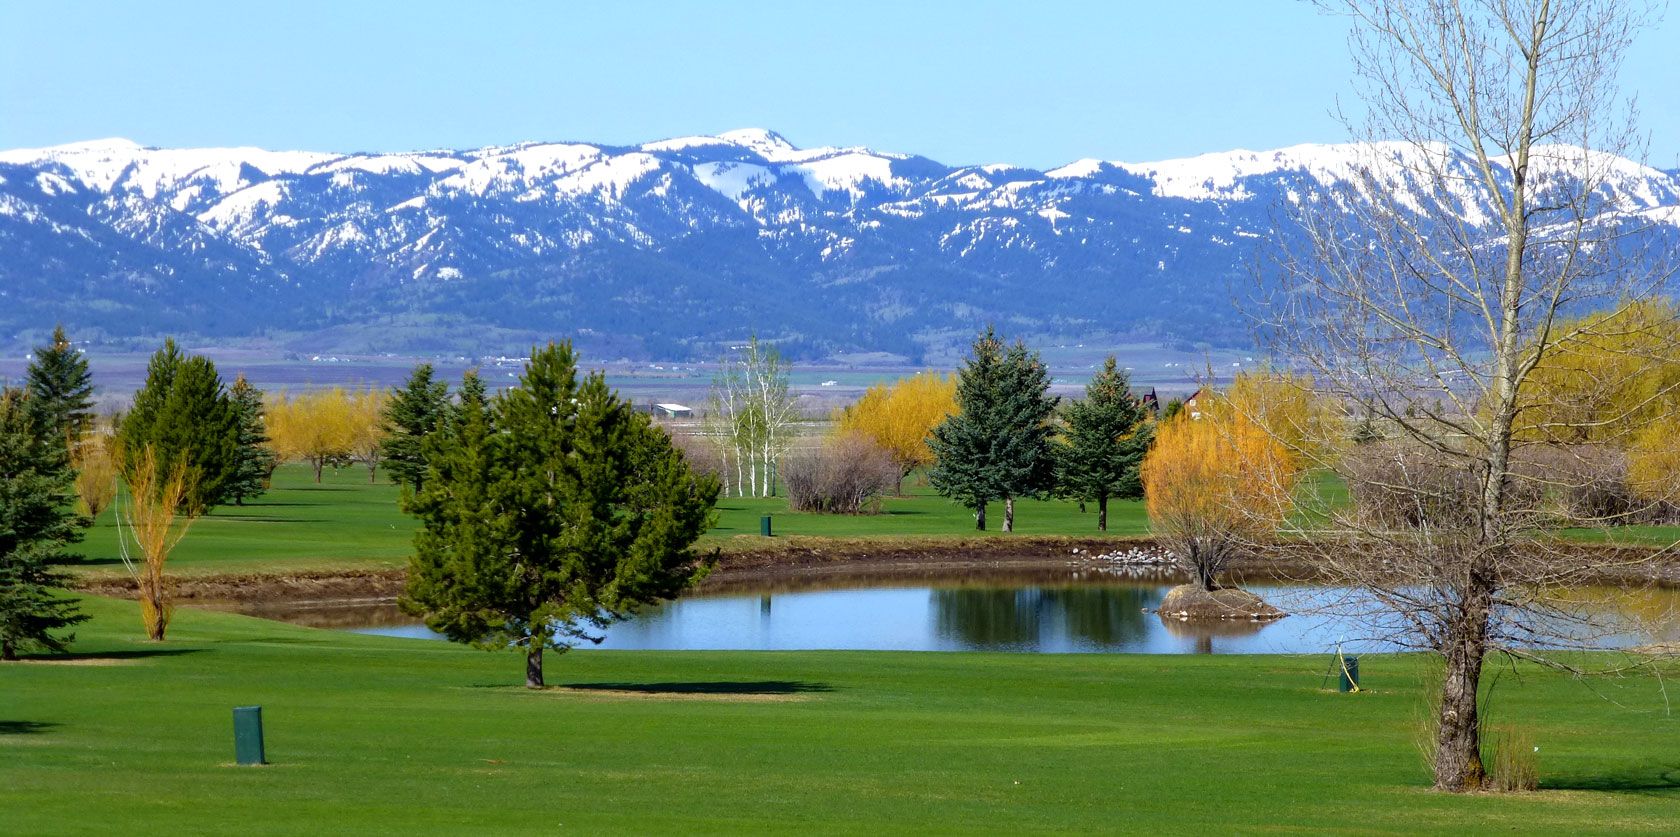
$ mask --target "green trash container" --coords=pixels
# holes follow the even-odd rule
[[[242,706],[234,708],[233,713],[237,765],[261,765],[266,763],[260,706]]]
[[[1355,656],[1342,656],[1341,661],[1338,688],[1340,692],[1346,693],[1358,691],[1359,687],[1359,658]]]
[[[765,515],[761,517],[761,535],[765,537],[769,537],[773,536],[772,519],[772,515]]]

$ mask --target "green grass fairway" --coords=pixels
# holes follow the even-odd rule
[[[277,470],[272,490],[245,506],[223,506],[197,521],[170,560],[169,572],[182,575],[237,572],[293,572],[405,566],[416,522],[397,509],[398,490],[383,478],[371,485],[360,466],[326,473],[322,485],[315,484],[309,467],[292,463]],[[908,479],[905,496],[883,499],[881,514],[856,516],[791,513],[785,498],[719,498],[717,524],[701,545],[731,549],[765,544],[758,536],[761,516],[772,515],[775,535],[865,539],[1047,536],[1098,537],[1094,505],[1082,513],[1074,501],[1019,500],[1015,534],[1001,534],[1002,504],[990,507],[988,533],[976,532],[971,511]],[[79,547],[88,560],[80,571],[104,574],[124,574],[118,555],[114,511],[105,511]],[[1141,501],[1111,501],[1108,536],[1133,537],[1149,534],[1147,517]],[[1630,526],[1613,529],[1610,536],[1615,542],[1664,547],[1680,539],[1680,527]],[[1607,536],[1603,530],[1564,531],[1564,537],[1604,541]],[[1346,494],[1337,482],[1324,479],[1318,488],[1334,499]]]
[[[873,515],[832,515],[789,512],[786,498],[719,498],[719,519],[712,536],[759,535],[761,515],[772,514],[775,534],[837,537],[1010,536],[999,531],[1003,520],[1003,503],[994,503],[988,507],[988,533],[976,532],[973,511],[934,493],[930,488],[905,481],[905,496],[882,499],[882,513]],[[1079,503],[1061,500],[1019,500],[1017,504],[1015,535],[1099,537],[1095,504],[1087,504],[1085,513],[1079,511]],[[1148,534],[1148,522],[1142,501],[1111,501],[1109,505],[1108,536],[1135,536]]]
[[[1534,670],[1500,676],[1493,715],[1525,725],[1540,747],[1541,793],[1457,797],[1430,793],[1414,742],[1423,658],[1368,655],[1362,666],[1370,694],[1342,695],[1318,691],[1324,658],[807,652],[733,653],[580,652],[551,660],[549,681],[624,690],[530,693],[518,687],[522,658],[427,641],[362,637],[184,609],[166,645],[143,643],[132,604],[95,599],[76,648],[82,664],[0,663],[0,831],[18,834],[155,833],[598,833],[797,831],[880,833],[984,831],[1583,833],[1680,830],[1680,721],[1666,713],[1655,679],[1580,682]],[[261,703],[272,767],[232,768],[231,709]]]
[[[264,571],[279,572],[337,569],[347,567],[403,567],[411,550],[414,521],[397,509],[398,489],[383,478],[371,485],[365,469],[358,467],[326,472],[320,486],[314,483],[311,468],[293,464],[278,468],[271,491],[243,506],[224,505],[195,521],[169,561],[169,572],[179,574]],[[78,547],[87,560],[83,567],[99,573],[125,573],[119,558],[115,511],[107,508]]]
[[[277,469],[272,490],[244,506],[222,506],[196,521],[169,561],[170,573],[281,572],[406,566],[416,522],[397,509],[398,489],[383,478],[371,485],[360,466],[326,473],[318,486],[309,467],[293,463]],[[727,545],[735,535],[758,536],[761,515],[773,514],[775,534],[842,537],[975,536],[971,511],[907,481],[907,497],[885,499],[883,515],[847,516],[790,513],[785,498],[721,498],[718,524],[702,545]],[[1083,515],[1072,501],[1019,501],[1016,532],[1023,535],[1097,536],[1094,505]],[[125,572],[119,558],[115,510],[105,510],[78,549],[88,560],[82,571],[106,574]],[[1111,502],[1109,526],[1110,535],[1138,535],[1148,533],[1142,502]],[[997,503],[990,512],[991,533],[1001,537],[1002,505]]]

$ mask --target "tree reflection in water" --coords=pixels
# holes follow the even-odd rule
[[[1385,621],[1396,617],[1349,590],[1295,585],[1252,585],[1252,589],[1293,615],[1273,622],[1234,621],[1199,623],[1160,618],[1155,612],[1165,592],[1176,580],[1114,580],[1072,576],[1061,574],[936,575],[913,579],[802,578],[770,587],[741,585],[722,593],[696,594],[642,610],[634,619],[611,626],[604,648],[624,649],[785,649],[978,650],[1034,652],[1157,653],[1332,653],[1339,645],[1352,653],[1405,650],[1375,638],[1389,635]],[[1602,623],[1601,611],[1618,613],[1615,634],[1577,637],[1580,644],[1614,649],[1656,643],[1680,652],[1680,588],[1599,588],[1547,591],[1557,605],[1578,609]],[[222,608],[297,623],[405,637],[439,639],[387,599],[322,602],[256,602],[223,604]],[[1540,625],[1553,637],[1571,629],[1569,624]]]
[[[1183,620],[1162,614],[1158,617],[1166,632],[1172,636],[1193,640],[1195,654],[1216,654],[1216,638],[1238,638],[1254,636],[1272,622],[1245,620],[1201,620],[1195,621]]]
[[[1134,586],[1064,586],[1058,587],[998,588],[972,587],[930,590],[930,601],[936,630],[941,638],[977,650],[1036,650],[1055,637],[1080,646],[1115,649],[1143,642],[1148,633],[1145,610],[1159,603],[1158,589]]]

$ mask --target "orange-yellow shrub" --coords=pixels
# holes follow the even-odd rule
[[[899,379],[891,385],[879,384],[870,387],[858,401],[836,414],[837,435],[856,434],[868,439],[889,453],[903,475],[907,475],[917,468],[933,463],[933,455],[927,444],[927,439],[933,428],[948,416],[957,412],[956,383],[954,376],[932,373],[922,373]]]
[[[1197,420],[1183,413],[1158,427],[1156,439],[1144,461],[1141,472],[1152,529],[1204,589],[1215,589],[1215,578],[1240,547],[1271,537],[1292,507],[1292,498],[1300,469],[1296,457],[1260,425],[1234,413],[1207,413]]]

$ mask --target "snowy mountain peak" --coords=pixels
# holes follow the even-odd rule
[[[794,145],[781,135],[771,130],[759,128],[746,128],[728,131],[718,135],[719,139],[763,153],[767,151],[774,153],[799,150]]]
[[[43,156],[109,151],[133,152],[144,148],[140,144],[130,139],[119,137],[110,137],[69,143],[35,149],[20,149],[17,153],[34,152]]]
[[[760,128],[747,128],[729,131],[713,136],[708,135],[679,137],[645,143],[637,147],[644,152],[669,152],[711,147],[732,147],[744,149],[771,161],[780,161],[797,155],[801,150],[776,132]]]
[[[477,149],[345,154],[234,148],[168,149],[111,139],[0,154],[0,334],[21,333],[44,322],[89,320],[112,336],[217,324],[226,331],[358,326],[430,345],[446,339],[429,326],[379,331],[376,321],[429,323],[469,310],[473,329],[526,328],[536,335],[616,328],[612,351],[710,355],[714,344],[758,331],[820,351],[883,350],[913,358],[989,319],[1088,336],[1109,329],[1210,341],[1247,339],[1219,277],[1248,270],[1255,244],[1275,237],[1273,206],[1378,175],[1397,185],[1406,210],[1452,213],[1472,227],[1495,217],[1472,187],[1468,159],[1447,149],[1400,144],[1300,145],[1268,151],[1237,150],[1144,164],[1084,159],[1045,172],[1003,164],[960,166],[863,147],[798,147],[774,131],[752,128],[640,144],[531,142]],[[1608,207],[1680,234],[1680,177],[1619,158],[1551,147],[1530,168],[1562,183],[1592,172]],[[1426,167],[1448,170],[1447,193],[1414,173]]]

